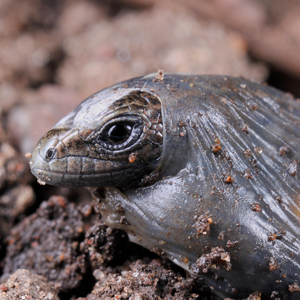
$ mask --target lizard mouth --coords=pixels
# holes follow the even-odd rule
[[[86,186],[90,187],[109,186],[114,186],[118,185],[121,186],[125,178],[139,171],[136,167],[120,164],[117,167],[115,162],[88,157],[80,156],[66,156],[62,158],[54,159],[47,161],[41,153],[41,148],[39,144],[34,150],[29,164],[33,175],[38,178],[38,182],[43,185],[46,184],[64,187],[75,187]]]
[[[128,168],[121,170],[110,172],[105,173],[81,174],[74,174],[65,172],[53,171],[48,169],[32,166],[31,169],[32,174],[37,178],[39,183],[43,185],[46,184],[57,186],[66,187],[86,187],[115,186],[117,181],[119,182],[118,186],[122,186],[122,182],[124,177],[124,173],[132,173],[132,168]]]

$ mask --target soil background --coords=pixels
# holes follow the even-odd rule
[[[107,227],[96,212],[90,194],[84,189],[66,189],[38,185],[35,178],[30,174],[26,153],[32,151],[39,138],[55,125],[59,120],[90,94],[123,80],[156,72],[159,68],[167,72],[178,72],[200,74],[223,74],[243,77],[272,85],[300,97],[300,2],[296,0],[160,0],[1,0],[0,5],[0,277],[0,299],[132,299],[217,299],[208,289],[177,266],[153,253],[129,242],[125,233]],[[259,295],[251,295],[252,299],[261,299]]]

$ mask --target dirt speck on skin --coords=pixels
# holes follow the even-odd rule
[[[255,203],[250,206],[251,210],[257,212],[261,212],[262,210],[261,206],[257,203]]]
[[[226,248],[231,248],[235,247],[238,243],[238,241],[234,241],[228,240],[226,244]]]
[[[242,131],[248,134],[249,134],[249,129],[247,125],[246,124],[242,126]]]
[[[251,157],[252,155],[252,153],[250,149],[248,149],[244,151],[244,155],[247,157]]]
[[[296,292],[300,292],[300,288],[298,284],[294,283],[296,284],[289,285],[288,287],[290,292],[292,293]]]
[[[162,70],[158,70],[157,75],[156,73],[155,79],[162,81],[164,78],[164,71]]]
[[[218,238],[219,240],[223,240],[225,235],[225,231],[221,231],[218,236]]]
[[[276,234],[269,234],[268,236],[268,240],[271,241],[272,241],[276,240],[277,236]]]
[[[286,234],[286,230],[282,229],[279,229],[277,233],[272,233],[268,235],[268,240],[271,241],[275,241],[277,239],[282,239]]]
[[[232,184],[234,181],[234,180],[233,176],[227,175],[224,177],[224,183],[228,184]]]
[[[298,162],[296,161],[292,161],[289,166],[288,169],[289,173],[291,176],[295,176],[297,173],[298,166]]]
[[[269,266],[270,271],[273,271],[277,269],[277,263],[275,258],[274,257],[270,257]]]
[[[263,152],[263,148],[261,147],[254,147],[254,151],[259,154],[262,154]]]
[[[9,278],[6,283],[0,286],[0,300],[9,300],[13,299],[18,300],[24,299],[47,300],[59,300],[58,291],[55,287],[54,283],[48,282],[46,278],[42,276],[32,273],[27,270],[23,269],[19,269],[13,274]]]
[[[128,158],[128,161],[131,163],[135,162],[137,155],[135,153],[131,153]]]
[[[230,260],[231,262],[230,254],[223,249],[225,248],[219,247],[214,247],[216,248],[212,248],[210,253],[208,254],[204,254],[199,258],[197,259],[196,263],[192,265],[192,269],[194,273],[198,274],[203,273],[207,273],[210,267],[218,268],[222,266],[228,271],[230,271],[232,266]]]
[[[253,178],[251,173],[250,169],[246,169],[244,173],[244,177],[248,179],[252,179]]]
[[[211,148],[212,152],[216,153],[221,151],[222,149],[221,145],[217,143],[211,146]]]
[[[279,154],[280,156],[284,156],[287,152],[290,152],[290,150],[288,146],[283,146],[279,148]]]
[[[210,231],[210,226],[212,223],[212,218],[207,215],[200,215],[199,218],[198,216],[194,225],[194,229],[195,228],[197,232],[197,236],[201,235],[208,235]]]

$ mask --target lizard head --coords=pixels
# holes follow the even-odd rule
[[[32,173],[38,178],[40,183],[46,183],[57,186],[109,186],[122,187],[135,186],[148,181],[152,173],[157,167],[161,156],[163,141],[163,129],[161,109],[161,103],[158,97],[150,93],[121,86],[117,88],[109,88],[93,95],[84,101],[65,117],[52,129],[41,138],[33,152],[30,164]]]

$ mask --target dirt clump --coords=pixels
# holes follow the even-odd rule
[[[4,284],[0,285],[0,296],[1,300],[12,300],[10,299],[19,300],[25,299],[44,300],[59,300],[58,296],[58,292],[55,288],[54,283],[49,283],[45,277],[32,273],[27,270],[23,269],[18,269],[15,273],[11,275],[7,282]]]
[[[83,217],[79,209],[73,203],[69,203],[62,197],[58,196],[50,198],[48,201],[43,202],[38,210],[29,217],[25,219],[11,230],[10,235],[6,238],[8,245],[7,252],[4,264],[4,274],[10,274],[21,268],[25,268],[37,274],[42,275],[49,280],[57,283],[59,290],[66,290],[77,287],[86,271],[86,263],[83,255],[80,254],[79,245],[84,237],[84,228]]]

